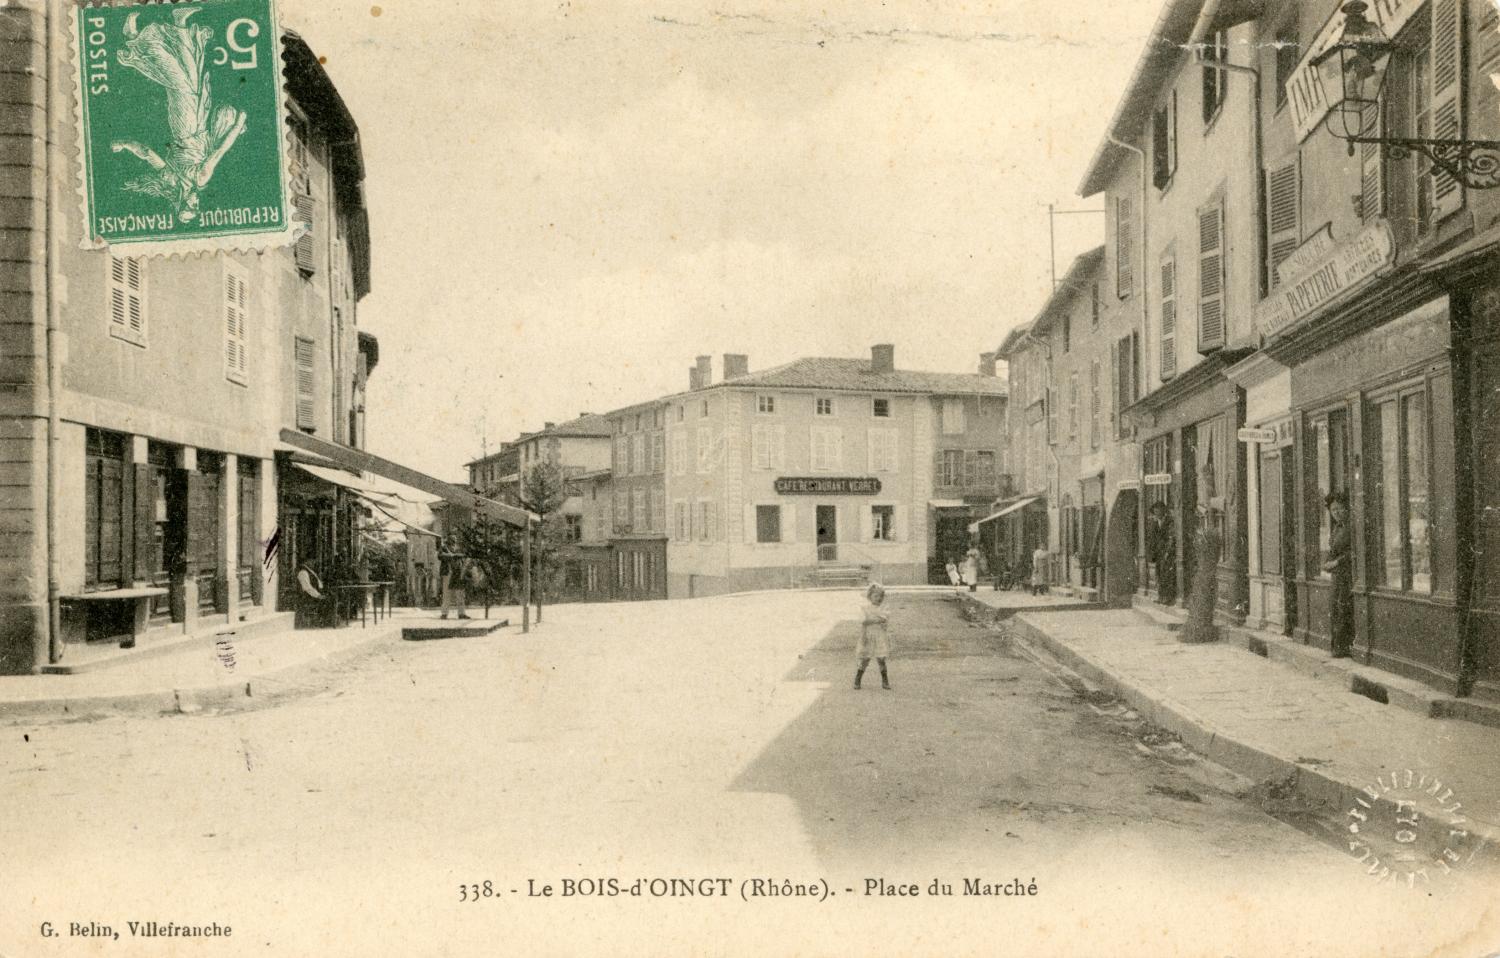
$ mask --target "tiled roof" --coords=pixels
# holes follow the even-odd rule
[[[531,435],[534,436],[580,436],[584,437],[609,436],[611,433],[607,419],[603,415],[593,414],[588,414]]]
[[[723,381],[714,386],[741,386],[787,388],[816,388],[851,391],[961,395],[1007,395],[1007,382],[1004,378],[970,374],[938,373],[896,369],[885,373],[871,373],[869,358],[852,359],[823,357],[808,357],[780,366]]]
[[[1100,245],[1076,257],[1032,323],[1032,332],[1039,333],[1050,326],[1051,321],[1070,305],[1073,298],[1092,286],[1103,263],[1104,246]]]

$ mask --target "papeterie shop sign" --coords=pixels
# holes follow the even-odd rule
[[[1270,337],[1289,328],[1365,280],[1389,266],[1394,260],[1394,244],[1388,224],[1381,220],[1364,229],[1347,243],[1333,248],[1288,282],[1284,282],[1256,307],[1256,327],[1263,336]]]
[[[1322,121],[1336,102],[1342,99],[1342,68],[1339,56],[1332,57],[1319,68],[1313,61],[1337,43],[1343,31],[1346,19],[1340,4],[1336,2],[1333,14],[1316,36],[1285,85],[1285,90],[1298,142],[1306,138]],[[1390,37],[1396,36],[1411,16],[1424,7],[1426,0],[1374,0],[1368,4],[1367,17]]]
[[[869,477],[780,477],[775,480],[774,487],[777,494],[784,495],[875,495],[881,492],[882,486],[879,478]]]

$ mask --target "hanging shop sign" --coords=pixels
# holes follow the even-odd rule
[[[1347,243],[1335,247],[1291,281],[1282,284],[1257,306],[1255,313],[1256,328],[1264,337],[1271,337],[1295,325],[1370,277],[1389,267],[1394,262],[1394,244],[1390,228],[1384,220],[1380,220],[1363,230]]]
[[[1172,473],[1155,473],[1153,474],[1147,474],[1142,481],[1145,486],[1168,486],[1172,484],[1173,478]]]
[[[1141,484],[1140,480],[1133,479],[1131,480],[1122,480],[1117,483],[1116,487],[1117,491],[1127,491],[1138,490]]]
[[[882,489],[881,480],[873,477],[779,477],[774,482],[774,488],[777,494],[784,495],[878,495]]]
[[[1273,443],[1277,441],[1277,433],[1275,429],[1242,428],[1237,431],[1237,438],[1239,442],[1256,444]]]

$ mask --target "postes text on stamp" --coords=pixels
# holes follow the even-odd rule
[[[288,243],[293,238],[286,207],[286,174],[281,47],[273,0],[190,0],[176,3],[77,7],[74,12],[78,86],[85,247],[129,246],[133,252],[189,253],[224,248],[252,249]]]

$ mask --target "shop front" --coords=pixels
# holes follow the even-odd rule
[[[1244,351],[1221,351],[1210,356],[1126,410],[1139,427],[1142,446],[1142,486],[1145,509],[1137,591],[1165,605],[1185,605],[1200,562],[1212,563],[1216,584],[1216,617],[1231,624],[1243,624],[1248,608],[1246,565],[1245,452],[1235,438],[1244,424],[1244,392],[1225,375],[1225,370],[1248,353]]]
[[[1245,390],[1246,428],[1239,430],[1236,439],[1245,449],[1246,482],[1248,625],[1289,634],[1296,617],[1295,558],[1295,531],[1297,476],[1293,452],[1295,429],[1291,411],[1290,370],[1263,353],[1256,353],[1227,370],[1225,375]]]

